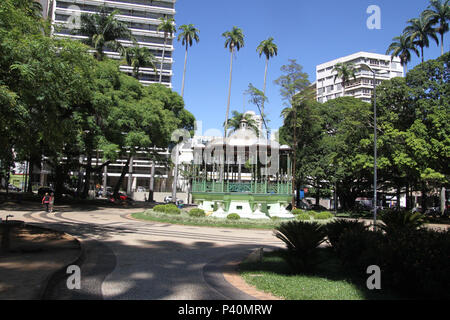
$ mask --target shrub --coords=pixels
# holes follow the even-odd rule
[[[177,206],[172,204],[168,204],[167,206],[166,204],[165,213],[168,214],[180,214],[181,212],[181,211]]]
[[[336,248],[340,237],[343,233],[349,230],[356,230],[361,232],[367,229],[363,222],[351,220],[338,219],[325,225],[324,227],[329,241],[333,248]]]
[[[165,205],[157,205],[153,207],[153,211],[158,212],[165,212]]]
[[[297,219],[302,221],[309,220],[311,219],[310,215],[307,213],[301,213],[296,216]]]
[[[294,215],[296,215],[304,213],[305,211],[301,209],[294,209],[290,212]]]
[[[239,220],[240,218],[240,216],[236,213],[232,213],[228,215],[227,218],[227,219],[232,220]]]
[[[195,217],[205,217],[205,211],[201,209],[195,208],[191,210],[190,210],[188,214],[190,215],[188,216]]]
[[[382,261],[384,258],[380,252],[384,239],[383,233],[371,231],[366,228],[354,227],[355,228],[345,229],[339,237],[334,249],[343,265],[360,274],[365,273],[367,267],[371,265],[382,265]]]
[[[322,212],[318,213],[315,217],[315,219],[320,220],[325,220],[330,219],[334,217],[332,213],[324,211],[325,212]]]
[[[392,288],[404,293],[414,298],[450,299],[450,294],[448,287],[450,280],[450,258],[449,254],[450,250],[450,231],[442,232],[422,229],[418,230],[411,229],[397,234],[395,238],[388,236],[382,252],[386,262],[383,270],[386,276],[386,281]]]
[[[276,237],[283,241],[287,247],[287,251],[284,252],[283,257],[295,273],[306,272],[312,272],[318,263],[318,255],[319,245],[324,241],[325,233],[321,225],[314,223],[299,221],[291,221],[282,224],[276,228]]]
[[[164,205],[156,205],[153,209],[154,211],[169,214],[180,214],[181,212],[181,211],[176,205],[172,204],[168,204]]]
[[[309,212],[305,212],[312,218],[315,219],[317,217],[318,213],[314,211],[307,211]]]
[[[418,212],[414,212],[406,210],[385,210],[380,213],[380,219],[384,223],[379,227],[389,236],[394,236],[399,233],[405,232],[409,232],[417,229],[423,225],[424,221],[424,216]]]

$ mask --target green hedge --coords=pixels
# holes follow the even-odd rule
[[[153,209],[154,211],[159,212],[170,214],[180,214],[181,212],[181,211],[176,205],[172,204],[166,204],[164,205],[156,205]]]
[[[227,219],[232,220],[239,220],[240,218],[240,216],[236,213],[232,213],[228,215],[227,218]]]
[[[193,209],[188,212],[189,216],[194,217],[205,217],[205,211],[201,209],[196,208],[194,209]]]
[[[334,217],[332,213],[324,211],[325,212],[321,212],[315,215],[317,216],[313,217],[318,220],[325,220],[330,219]]]
[[[311,219],[310,215],[307,213],[301,213],[297,215],[296,216],[297,219],[302,221],[309,220]]]

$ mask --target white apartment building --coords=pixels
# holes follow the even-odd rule
[[[362,67],[362,64],[366,64],[373,70],[377,72],[376,79],[376,85],[378,85],[384,80],[388,80],[397,77],[403,77],[403,68],[398,57],[394,57],[391,61],[391,56],[387,55],[364,52],[359,52],[354,54],[333,60],[316,66],[316,84],[317,102],[323,102],[343,96],[342,80],[339,78],[335,78],[336,72],[332,70],[337,63],[349,63],[353,64],[357,71],[355,75],[356,79],[351,78],[349,82],[345,87],[345,96],[351,96],[370,103],[372,98],[374,82],[373,77],[373,73],[366,68]]]
[[[176,0],[116,0],[112,1],[106,0],[40,0],[43,5],[48,5],[44,10],[52,20],[54,27],[54,36],[71,38],[80,40],[88,37],[79,35],[71,22],[83,13],[92,14],[98,13],[104,5],[110,13],[114,10],[118,10],[119,14],[117,16],[118,20],[127,24],[132,34],[136,39],[139,46],[147,47],[155,57],[157,61],[156,66],[157,72],[152,68],[140,68],[140,82],[146,85],[159,82],[159,77],[161,70],[162,55],[164,46],[164,33],[157,30],[161,17],[174,18]],[[172,89],[172,77],[173,53],[174,49],[173,42],[175,34],[167,39],[164,57],[164,63],[162,69],[162,83]],[[106,49],[105,54],[111,58],[120,59],[119,53]],[[132,76],[132,67],[126,66],[120,66],[120,70]],[[133,42],[129,40],[123,39],[118,41],[125,47],[132,46]]]

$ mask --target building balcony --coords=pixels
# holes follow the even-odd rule
[[[171,8],[159,7],[155,5],[145,5],[131,2],[115,1],[93,0],[58,0],[58,2],[64,2],[76,5],[76,4],[85,5],[91,5],[101,7],[104,5],[108,7],[119,9],[127,9],[127,10],[131,9],[141,11],[149,11],[169,15],[175,15],[175,9]]]
[[[233,182],[225,181],[221,182],[209,181],[197,181],[192,183],[192,193],[241,193],[264,194],[269,194],[288,195],[292,194],[292,183],[278,182]]]

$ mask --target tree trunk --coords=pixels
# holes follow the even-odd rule
[[[159,84],[163,83],[162,82],[162,78],[163,66],[165,58],[165,53],[167,38],[167,36],[165,36],[164,41],[164,45],[163,49],[161,65],[160,72]]]
[[[114,188],[114,197],[115,199],[119,199],[119,193],[120,187],[127,172],[128,172],[129,164],[131,160],[132,156],[130,154],[127,159],[126,165],[122,168],[121,176],[120,177]]]
[[[424,61],[424,49],[422,45],[421,47],[421,51],[422,59],[422,64]]]
[[[422,184],[422,188],[421,193],[422,196],[421,201],[421,205],[424,213],[427,208],[427,193],[425,184]]]
[[[445,55],[444,54],[444,34],[442,31],[441,36],[441,56]]]
[[[183,99],[184,95],[185,80],[186,70],[187,62],[188,50],[188,46],[186,42],[186,47],[185,58],[184,67],[182,83],[181,96]]]
[[[228,123],[229,111],[230,104],[231,90],[232,78],[233,60],[233,56],[234,46],[231,51],[230,66],[229,85],[228,99],[226,112],[226,116],[224,132],[224,138],[228,137],[227,136]]]
[[[265,73],[264,78],[263,93],[265,97],[266,91],[266,83],[267,77],[268,65],[269,59],[267,58],[266,57]],[[262,117],[264,114],[264,108],[265,102],[263,99],[261,109]]]
[[[89,191],[90,187],[90,181],[92,169],[92,155],[90,152],[87,157],[87,161],[85,173],[85,178],[83,190],[81,197],[85,200],[88,196]]]
[[[30,160],[29,163],[29,168],[28,181],[27,190],[23,189],[25,190],[22,191],[30,193],[32,192],[32,185],[33,169],[34,165],[33,161]]]
[[[297,116],[296,109],[294,105],[292,105],[292,108],[294,108],[294,119],[293,146],[292,169],[292,193],[293,191],[292,205],[293,209],[295,206],[295,193],[296,173],[296,160],[297,140],[296,134],[297,132]]]

